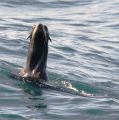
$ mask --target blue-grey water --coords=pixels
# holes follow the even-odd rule
[[[103,120],[119,120],[119,0],[0,0],[0,120]],[[30,40],[26,40],[31,30],[32,25],[39,23],[44,24],[48,26],[52,42],[49,43],[49,47],[48,64],[47,66],[49,75],[49,81],[53,83],[63,85],[67,84],[71,84],[73,89],[75,90],[81,91],[86,94],[91,94],[91,96],[85,97],[58,91],[50,90],[39,89],[28,85],[16,80],[9,77],[10,71],[17,68],[25,66],[29,41]]]

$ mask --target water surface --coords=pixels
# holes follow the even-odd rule
[[[49,0],[32,0],[0,0],[0,120],[72,120],[77,120],[81,119],[90,120],[98,120],[102,119],[107,120],[119,120],[119,0]],[[26,40],[31,30],[31,26],[40,23],[45,24],[48,26],[52,40],[52,43],[49,44],[48,69],[49,77],[50,81],[59,84],[68,82],[77,90],[92,94],[94,96],[88,97],[84,97],[57,91],[37,89],[37,88],[28,85],[16,80],[9,77],[9,72],[20,67],[25,66],[29,40]]]

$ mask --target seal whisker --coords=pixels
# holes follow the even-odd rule
[[[32,35],[32,33],[30,33],[30,34],[26,39],[26,40],[31,39]]]

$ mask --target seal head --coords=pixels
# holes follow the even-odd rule
[[[27,59],[26,66],[25,68],[21,70],[20,75],[24,77],[29,77],[33,79],[37,79],[40,80],[40,79],[44,80],[48,80],[47,69],[46,71],[47,64],[48,48],[48,40],[51,40],[49,36],[49,34],[47,26],[40,24],[39,25],[35,25],[32,27],[32,31],[29,37],[27,38],[30,38],[30,43],[28,53]]]

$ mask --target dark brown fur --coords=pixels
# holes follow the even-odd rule
[[[23,77],[29,77],[33,79],[37,79],[40,80],[40,79],[44,80],[48,80],[47,69],[46,71],[47,64],[48,48],[48,40],[50,40],[49,33],[47,27],[44,25],[40,24],[36,26],[34,26],[32,27],[32,31],[29,37],[27,38],[30,38],[30,43],[28,53],[27,59],[26,66],[25,68],[21,70],[20,75]]]

